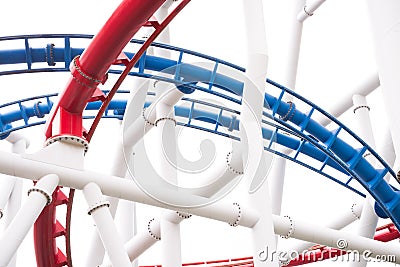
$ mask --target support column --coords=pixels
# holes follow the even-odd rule
[[[105,201],[101,192],[100,188],[94,183],[89,183],[83,188],[83,193],[89,206],[88,214],[92,216],[97,228],[104,247],[108,255],[113,266],[130,267],[132,266],[128,256],[124,248],[122,239],[119,235],[112,217],[108,209],[109,205],[109,202]]]
[[[168,11],[172,4],[173,4],[174,0],[168,0],[156,11],[155,16],[159,22],[163,21],[168,15],[170,11]],[[167,26],[160,34],[155,41],[166,44],[170,44],[170,33],[169,26]],[[155,49],[154,51],[154,55],[157,56],[164,58],[170,58],[170,51],[166,49]]]
[[[375,240],[346,232],[336,230],[309,223],[296,220],[288,216],[285,217],[273,215],[273,221],[275,233],[289,238],[294,238],[330,247],[337,248],[348,251],[358,251],[360,258],[367,257],[374,257],[377,255],[384,256],[394,255],[395,263],[400,263],[400,248],[399,244],[393,243],[385,243]],[[273,255],[269,254],[266,246],[265,250],[259,252],[258,256],[264,261],[270,261],[272,256],[278,257],[277,253]]]
[[[355,221],[360,219],[362,208],[363,210],[363,203],[353,203],[349,208],[345,210],[343,214],[336,216],[335,220],[332,221],[326,224],[325,227],[336,230],[340,230],[349,225]],[[306,242],[302,242],[295,246],[294,246],[293,250],[299,252],[305,251],[316,244],[314,243]]]
[[[177,170],[177,166],[173,165],[177,163],[176,149],[177,151],[176,128],[175,130],[176,124],[174,112],[174,106],[168,104],[169,100],[160,98],[159,102],[156,106],[156,119],[155,123],[156,129],[156,139],[157,145],[155,149],[157,149],[157,157],[153,164],[155,163],[157,171],[161,177],[169,183],[174,185],[178,185]],[[181,266],[181,249],[180,226],[170,217],[166,213],[161,219],[162,257],[162,266],[171,267]],[[162,82],[157,82],[156,87],[157,91],[161,94],[165,91],[172,90],[178,91],[182,98],[183,94],[177,90],[174,85]]]
[[[302,35],[303,23],[297,19],[297,15],[304,7],[306,3],[306,0],[292,0],[289,5],[291,9],[290,16],[288,19],[290,22],[290,28],[288,44],[289,44],[288,50],[285,60],[285,71],[282,78],[283,84],[287,87],[295,90],[300,49]],[[273,214],[279,215],[281,211],[285,176],[286,163],[286,159],[280,157],[276,157],[273,163],[273,166],[269,175],[272,209]],[[284,101],[291,101],[291,96],[285,96]]]
[[[0,219],[2,219],[4,215],[4,210],[10,197],[10,196],[15,184],[15,178],[11,176],[1,174],[0,177]]]
[[[51,174],[43,177],[38,181],[35,187],[31,188],[28,192],[28,196],[27,200],[20,210],[19,210],[14,219],[0,238],[0,266],[7,266],[13,256],[45,206],[51,203],[52,198],[51,197],[53,192],[58,184],[59,180],[58,176]]]
[[[23,184],[23,180],[18,178],[14,178],[15,180],[14,186],[7,204],[7,214],[5,214],[5,225],[8,226],[15,217],[17,213],[21,207],[22,197]],[[12,149],[11,147],[12,152],[18,154],[24,154],[26,149],[29,145],[29,141],[23,136],[18,134],[11,134],[6,140],[12,143]],[[15,254],[8,265],[8,267],[12,267],[16,266],[17,255]]]
[[[242,100],[241,121],[240,129],[241,143],[245,152],[243,162],[246,167],[244,170],[244,180],[246,184],[249,204],[260,214],[260,218],[252,229],[252,237],[254,266],[278,266],[277,260],[271,262],[261,261],[257,256],[259,251],[266,246],[272,250],[276,250],[276,245],[275,236],[273,231],[272,218],[271,202],[268,183],[265,179],[270,167],[272,159],[272,155],[265,154],[263,147],[263,142],[260,125],[264,101],[265,83],[268,61],[267,46],[267,42],[263,9],[263,4],[261,0],[245,0],[243,4],[246,29],[248,44],[248,65],[246,73],[250,79],[255,84],[256,88],[252,88],[248,83],[244,85]],[[237,220],[231,226],[237,226],[241,218],[242,209],[239,203],[233,203],[238,211],[238,215]],[[251,160],[245,156],[252,155]]]
[[[133,84],[130,95],[128,104],[129,110],[127,109],[125,114],[131,114],[128,116],[124,116],[124,123],[128,125],[132,124],[135,121],[141,121],[140,119],[144,113],[143,108],[150,83],[148,79],[136,78]],[[122,140],[118,140],[115,151],[112,168],[109,172],[113,175],[121,177],[125,177],[127,170],[127,163],[131,162],[132,150],[132,146],[125,146]],[[91,241],[85,264],[87,266],[96,266],[102,263],[105,251],[98,234],[95,230],[91,236]],[[107,197],[106,200],[110,202],[110,211],[112,216],[114,217],[118,206],[119,199],[117,198]]]
[[[375,141],[372,128],[371,121],[369,115],[370,108],[367,103],[365,96],[359,95],[353,95],[354,110],[353,111],[355,115],[358,126],[360,137],[374,149],[375,149]],[[359,235],[364,237],[373,238],[377,225],[379,219],[374,210],[374,199],[368,195],[365,200],[364,203],[360,218],[360,222],[358,232]],[[360,261],[351,262],[351,266],[358,267],[364,267],[367,265],[367,261],[361,258]],[[376,162],[371,162],[372,165]]]
[[[398,100],[400,96],[399,85],[400,87],[400,77],[397,70],[400,70],[400,23],[400,2],[396,0],[378,1],[380,0],[366,0],[369,13],[375,49],[376,59],[383,97],[387,114],[388,123],[391,130],[396,155],[400,155],[400,106]]]
[[[180,213],[172,213],[169,211],[163,214],[160,224],[161,228],[161,234],[162,256],[162,266],[171,267],[182,266],[181,249],[180,227],[179,223],[184,219],[176,215],[185,216]]]
[[[133,261],[136,259],[144,252],[158,241],[162,240],[161,234],[161,223],[162,219],[158,218],[153,218],[148,221],[146,230],[137,234],[129,241],[125,244],[125,248],[131,261]],[[182,221],[191,217],[191,215],[182,212],[172,211],[166,211],[163,215],[163,219],[168,219],[171,223],[178,224]],[[103,267],[111,267],[110,262],[106,262],[101,265]],[[179,264],[174,266],[180,266]]]

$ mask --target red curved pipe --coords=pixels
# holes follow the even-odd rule
[[[80,65],[80,69],[90,77],[98,81],[91,83],[89,82],[90,89],[80,83],[72,77],[66,87],[61,97],[59,106],[72,113],[82,113],[88,101],[92,95],[99,81],[103,80],[109,68],[119,55],[123,49],[133,36],[143,26],[166,0],[124,0],[118,7],[82,54],[79,60]]]
[[[105,81],[107,71],[133,36],[150,18],[161,6],[166,0],[124,0],[117,8],[100,31],[94,38],[88,47],[83,53],[80,58],[73,61],[71,72],[71,76],[61,96],[59,101],[46,125],[46,137],[49,138],[59,134],[71,134],[77,136],[82,136],[82,113],[100,83]],[[34,240],[36,251],[36,259],[39,267],[71,266],[70,262],[59,263],[57,259],[58,252],[53,233],[53,228],[55,220],[55,205],[54,200],[42,213],[40,217],[35,224],[34,231]],[[53,120],[59,115],[60,123],[60,127],[57,134],[53,133]]]
[[[124,0],[117,8],[83,53],[80,58],[74,60],[71,69],[71,76],[60,98],[60,100],[46,127],[46,137],[49,138],[60,133],[63,134],[71,134],[77,136],[82,136],[82,112],[95,91],[98,85],[105,80],[107,71],[133,36],[151,17],[161,6],[166,0]],[[60,126],[59,133],[54,134],[52,131],[52,123],[58,112],[60,117]]]

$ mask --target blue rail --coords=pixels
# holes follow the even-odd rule
[[[348,184],[355,178],[375,199],[386,213],[399,228],[400,224],[400,194],[382,178],[389,174],[395,177],[394,172],[382,159],[379,155],[349,129],[320,108],[288,89],[270,80],[266,81],[275,87],[275,96],[269,92],[265,96],[264,123],[275,126],[275,131],[263,129],[264,138],[270,142],[264,148],[320,173],[353,190],[362,193]],[[177,60],[166,59],[145,55],[138,63],[135,70],[129,74],[138,76],[168,81],[184,87],[190,92],[194,90],[200,90],[226,99],[240,105],[243,87],[243,83],[218,72],[219,66],[223,65],[244,72],[244,68],[210,57],[190,51],[161,44],[153,44],[157,49],[167,49],[176,53]],[[47,45],[43,48],[30,48],[29,43],[30,38],[44,38],[40,36],[24,36],[19,38],[24,41],[24,49],[0,51],[0,64],[26,63],[26,69],[1,71],[0,75],[41,71],[66,71],[71,59],[84,49],[71,48],[71,39],[83,37],[76,35],[72,36],[50,35],[45,38],[63,38],[65,46],[61,48],[57,48],[52,45]],[[203,109],[194,107],[205,104],[192,100],[190,108],[176,108],[176,115],[186,119],[180,124],[233,138],[239,138],[233,134],[239,128],[239,122],[236,118],[238,111],[228,111],[222,108],[216,113],[207,113]],[[19,105],[19,110],[12,114],[2,115],[2,126],[5,133],[12,130],[8,118],[18,118],[26,124],[29,119],[29,115],[35,116],[35,106],[41,112],[46,111],[45,104],[40,103],[33,107],[25,109]],[[210,70],[187,63],[184,61],[186,55],[194,56],[214,63],[214,68]],[[317,112],[328,118],[336,128],[332,130],[328,130],[312,118]],[[300,112],[294,103],[287,103],[282,101],[284,94],[291,94],[297,103],[301,103],[308,107],[306,112]],[[309,165],[305,160],[299,159],[302,154],[317,160],[321,165],[317,167]],[[331,175],[325,170],[329,167],[345,174],[345,179],[337,179],[336,175]],[[381,166],[375,169],[364,157],[368,154],[372,155]],[[193,120],[201,120],[214,126],[209,128],[193,125]],[[289,153],[273,149],[273,143],[289,148]],[[153,76],[150,71],[162,71],[171,77]],[[34,65],[39,62],[47,62],[48,67],[36,69]],[[120,106],[113,116],[122,116],[123,110]],[[59,62],[64,62],[64,68],[53,68]],[[18,39],[18,37],[7,37],[0,40]],[[111,69],[109,73],[121,73],[116,69]],[[134,52],[126,52],[127,56],[131,58]],[[222,113],[231,113],[228,117]],[[351,145],[346,141],[351,138]],[[288,137],[285,133],[292,134]]]

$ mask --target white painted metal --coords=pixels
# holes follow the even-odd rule
[[[6,140],[12,144],[20,143],[21,140],[24,140],[25,144],[25,145],[24,149],[28,148],[30,144],[30,143],[29,139],[28,139],[20,133],[13,131],[15,132],[11,132],[7,137]],[[21,152],[13,151],[15,153],[19,153]],[[18,146],[19,148],[19,145]]]
[[[156,105],[156,128],[155,126],[156,133],[155,140],[156,144],[155,149],[157,149],[156,157],[152,163],[156,166],[156,170],[162,178],[171,184],[178,185],[177,174],[177,155],[176,124],[174,112],[174,107],[162,100]],[[164,82],[157,82],[155,86],[157,93],[161,94],[169,90],[177,90],[175,86],[172,84]]]
[[[386,243],[382,246],[382,242],[360,236],[346,232],[336,230],[305,222],[295,220],[292,218],[282,217],[273,214],[274,229],[276,234],[284,236],[288,235],[293,238],[308,241],[314,243],[336,248],[341,248],[337,245],[343,246],[341,249],[352,251],[358,251],[361,257],[366,255],[364,251],[371,252],[370,257],[374,257],[377,255],[395,255],[396,263],[400,263],[400,245],[396,243]],[[266,257],[265,252],[260,254],[264,258]]]
[[[298,13],[297,17],[298,21],[303,22],[309,17],[313,15],[313,13],[327,0],[315,0],[313,1],[307,5],[304,5],[303,10]]]
[[[165,208],[175,208],[159,202],[150,197],[139,188],[134,181],[129,180],[118,177],[105,174],[53,165],[12,154],[0,152],[0,169],[7,174],[12,174],[18,177],[34,180],[46,173],[56,173],[60,179],[60,185],[82,190],[87,183],[94,182],[100,187],[103,194],[110,196]],[[179,211],[186,212],[192,214],[230,223],[236,220],[237,216],[237,209],[232,203],[225,200],[222,200],[205,207],[185,208],[180,208]],[[242,215],[239,225],[252,228],[259,218],[258,213],[246,207],[242,207]],[[183,194],[178,197],[187,197]]]
[[[400,2],[395,0],[389,0],[384,2],[377,0],[368,0],[366,1],[370,18],[373,38],[374,42],[376,59],[382,91],[389,127],[391,130],[396,155],[400,155],[400,141],[398,137],[400,134],[400,128],[399,103],[398,104],[399,93],[400,77],[395,70],[400,69],[400,52],[398,48],[400,45],[400,33],[399,29],[400,11]]]
[[[253,226],[252,231],[253,258],[254,266],[278,266],[278,261],[266,262],[260,261],[257,257],[258,251],[265,246],[275,249],[276,243],[271,218],[272,214],[270,194],[268,182],[265,180],[272,163],[272,155],[268,154],[264,152],[263,140],[261,132],[261,120],[264,101],[265,82],[268,64],[267,40],[263,10],[263,4],[261,0],[243,1],[243,5],[247,39],[247,48],[248,60],[246,73],[255,86],[245,83],[242,98],[241,123],[240,127],[241,143],[245,152],[243,153],[244,173],[244,180],[248,189],[248,200],[250,205],[260,214],[260,218],[257,223]],[[235,226],[241,221],[241,207],[239,203],[236,203],[238,210],[238,216],[235,222],[231,226]]]
[[[22,198],[23,180],[18,178],[14,177],[15,183],[8,202],[7,207],[7,212],[4,219],[5,223],[4,224],[6,228],[15,217],[17,213],[21,207]],[[11,149],[13,153],[21,154],[25,152],[26,149],[29,145],[29,140],[23,136],[18,134],[11,134],[7,140],[12,143]],[[17,256],[16,252],[8,264],[8,267],[12,267],[16,266]]]
[[[125,244],[125,248],[128,253],[130,260],[133,261],[139,257],[140,255],[157,242],[162,235],[161,230],[161,222],[163,219],[167,220],[171,223],[175,224],[179,224],[184,219],[191,216],[186,213],[178,213],[175,211],[166,211],[163,213],[163,217],[161,220],[160,218],[152,219],[148,222],[148,227],[145,231],[141,232],[136,235],[130,240]],[[111,267],[110,262],[106,262],[101,265],[103,267]]]
[[[302,37],[303,29],[303,23],[298,21],[296,18],[296,14],[301,10],[303,10],[304,5],[306,4],[306,0],[292,0],[289,7],[291,11],[290,13],[290,17],[286,18],[290,21],[290,27],[288,35],[288,41],[289,45],[287,53],[285,57],[283,58],[285,66],[285,72],[283,73],[282,82],[283,85],[293,90],[295,89],[297,76],[299,57]]]
[[[157,11],[155,14],[156,19],[160,22],[164,20],[168,15],[169,13],[169,9],[173,3],[175,1],[171,0],[167,0]],[[157,38],[156,41],[161,43],[168,44],[170,43],[170,33],[169,26],[167,26],[161,33]],[[154,55],[166,58],[170,58],[170,51],[165,49],[155,49],[154,51]]]
[[[162,252],[161,254],[162,266],[169,267],[174,267],[183,265],[182,264],[181,247],[181,236],[179,224],[180,220],[177,222],[175,221],[176,217],[176,213],[172,219],[170,219],[169,212],[165,212],[162,217],[160,222],[161,232],[161,240]]]
[[[358,126],[359,134],[362,139],[366,142],[375,150],[375,140],[372,127],[371,121],[369,115],[370,107],[369,107],[365,96],[359,95],[354,95],[353,98],[354,108],[354,112]],[[360,218],[360,222],[358,231],[359,235],[364,237],[373,238],[378,222],[379,217],[375,214],[374,207],[375,201],[371,196],[367,196],[364,203]],[[360,261],[352,262],[350,266],[359,267],[363,267],[367,266],[367,260],[361,258]],[[371,162],[372,165],[376,162]]]
[[[0,184],[0,220],[4,215],[4,210],[8,201],[12,191],[14,187],[15,181],[16,180],[15,177],[10,176],[6,175],[1,175]]]
[[[291,9],[290,16],[288,19],[290,22],[290,28],[288,44],[289,45],[287,53],[283,60],[285,65],[285,71],[282,78],[283,84],[290,89],[295,90],[299,58],[301,44],[303,24],[297,20],[296,15],[302,9],[306,2],[305,0],[292,0],[289,6]],[[272,210],[273,214],[280,214],[282,202],[285,177],[286,159],[279,157],[277,157],[274,161],[269,177],[270,185]],[[284,101],[292,101],[291,96],[284,96]]]
[[[268,174],[268,178],[270,182],[270,186],[271,204],[272,213],[276,215],[280,215],[281,211],[283,193],[286,164],[286,160],[282,158],[275,158],[275,159],[272,165],[270,173]]]
[[[344,228],[354,222],[360,219],[362,208],[363,210],[363,204],[365,203],[360,202],[362,203],[353,203],[349,208],[344,210],[343,214],[336,215],[334,219],[323,225],[329,229],[340,230]],[[305,251],[309,249],[313,246],[317,244],[314,243],[306,242],[303,241],[293,247],[293,250],[299,252]]]
[[[128,107],[133,107],[125,112],[129,112],[130,116],[125,116],[124,123],[129,125],[142,116],[143,108],[148,90],[150,86],[150,81],[139,78],[136,78],[133,83],[133,88],[130,93]],[[133,151],[132,146],[125,146],[122,142],[122,138],[117,140],[112,167],[110,171],[111,174],[120,177],[125,177],[127,170],[127,165],[130,163]],[[91,241],[85,264],[87,266],[98,266],[103,260],[105,251],[103,245],[97,232],[93,232],[91,236]],[[110,202],[110,211],[112,216],[114,217],[117,209],[119,200],[118,198],[106,197],[106,200]],[[130,205],[135,205],[131,203]]]
[[[379,78],[377,72],[369,75],[366,79],[361,81],[359,85],[358,85],[352,90],[347,90],[346,89],[341,101],[335,102],[334,106],[330,107],[323,107],[327,108],[327,112],[336,118],[340,117],[343,114],[353,106],[352,95],[358,95],[367,96],[380,86]],[[331,121],[326,117],[321,117],[322,118],[318,118],[318,122],[325,126]]]
[[[177,149],[176,126],[174,111],[175,108],[162,100],[156,105],[156,134],[155,141],[157,144],[155,148],[157,151],[157,157],[153,162],[156,166],[156,168],[162,179],[173,185],[179,186],[177,174]],[[167,216],[162,216],[161,223],[161,240],[162,251],[161,256],[162,266],[169,267],[181,266],[182,262],[181,257],[181,248],[180,225],[170,221]],[[164,82],[157,82],[156,86],[156,92],[161,93],[170,89],[177,90],[175,86]]]
[[[50,203],[52,194],[59,182],[58,175],[50,174],[41,178],[37,183],[33,190],[29,191],[29,195],[26,201],[16,215],[14,219],[5,231],[0,238],[0,266],[6,266],[10,261],[32,226],[46,205]]]
[[[171,88],[160,95],[158,99],[153,102],[144,112],[143,116],[139,116],[134,122],[125,128],[124,138],[123,142],[125,146],[125,148],[134,146],[150,129],[154,127],[154,125],[156,118],[156,106],[161,100],[164,104],[172,106],[176,104],[182,97],[183,93],[175,88]],[[130,109],[139,108],[142,112],[142,106],[135,106]]]
[[[83,188],[83,193],[85,197],[89,207],[88,213],[92,216],[97,228],[101,239],[108,255],[113,266],[132,267],[128,256],[124,248],[122,239],[119,235],[111,214],[108,208],[109,203],[104,199],[100,189],[96,184],[91,182]]]

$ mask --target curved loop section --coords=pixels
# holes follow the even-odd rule
[[[350,184],[354,178],[375,198],[396,225],[400,227],[400,194],[383,179],[387,175],[395,176],[393,170],[385,163],[379,155],[349,129],[317,106],[286,88],[268,79],[267,83],[271,85],[265,97],[264,123],[274,125],[275,131],[263,130],[263,136],[267,141],[264,149],[271,150],[271,139],[282,147],[289,147],[293,153],[288,154],[278,149],[273,152],[299,163],[327,176],[333,177],[343,185],[356,191]],[[144,56],[138,63],[136,71],[132,71],[131,75],[146,77],[150,77],[149,71],[171,70],[170,77],[155,77],[158,79],[174,83],[179,86],[185,83],[186,87],[205,92],[232,102],[232,106],[241,103],[243,84],[233,78],[219,73],[219,65],[244,71],[244,69],[217,59],[185,50],[164,45],[157,44],[156,47],[163,49],[169,49],[177,55],[177,60],[159,58],[152,56]],[[196,107],[201,105],[194,101],[193,108],[177,110],[175,115],[185,119],[177,122],[179,124],[222,135],[236,139],[239,122],[235,116],[239,113],[224,110],[222,115],[216,120],[207,120],[208,123],[214,121],[219,123],[212,128],[194,125],[196,118],[213,118],[215,114],[194,117],[192,114],[204,112]],[[34,62],[45,62],[45,50],[32,48],[29,52],[39,56],[32,56],[32,62],[26,62],[26,50],[14,50],[19,56],[13,61],[11,56],[14,51],[0,51],[0,64],[26,63],[28,68],[24,70],[1,72],[0,74],[31,72],[42,70],[32,68]],[[216,64],[213,70],[206,69],[183,62],[185,53],[212,61]],[[55,62],[64,62],[68,57],[63,56],[74,50],[70,47],[67,53],[64,48],[53,47]],[[331,121],[332,128],[325,128],[314,119],[314,115],[318,113]],[[314,158],[320,166],[313,166],[306,164],[306,160],[300,158],[301,154]],[[375,169],[364,156],[369,152],[381,166]],[[344,181],[336,178],[338,173],[331,174],[327,171],[328,167],[341,173],[347,173]],[[293,103],[286,103],[282,101],[284,94],[290,94],[294,96]],[[206,81],[200,84],[188,84],[188,82],[198,80]],[[219,124],[223,125],[231,131],[222,131]],[[301,105],[307,111],[303,112],[295,107]],[[25,114],[22,110],[18,112],[23,119]],[[120,71],[110,69],[110,73],[119,73]],[[57,69],[49,70],[48,68],[44,71],[57,71]],[[127,52],[128,57],[133,55]],[[122,112],[121,108],[117,113]],[[290,136],[285,134],[290,132]]]

